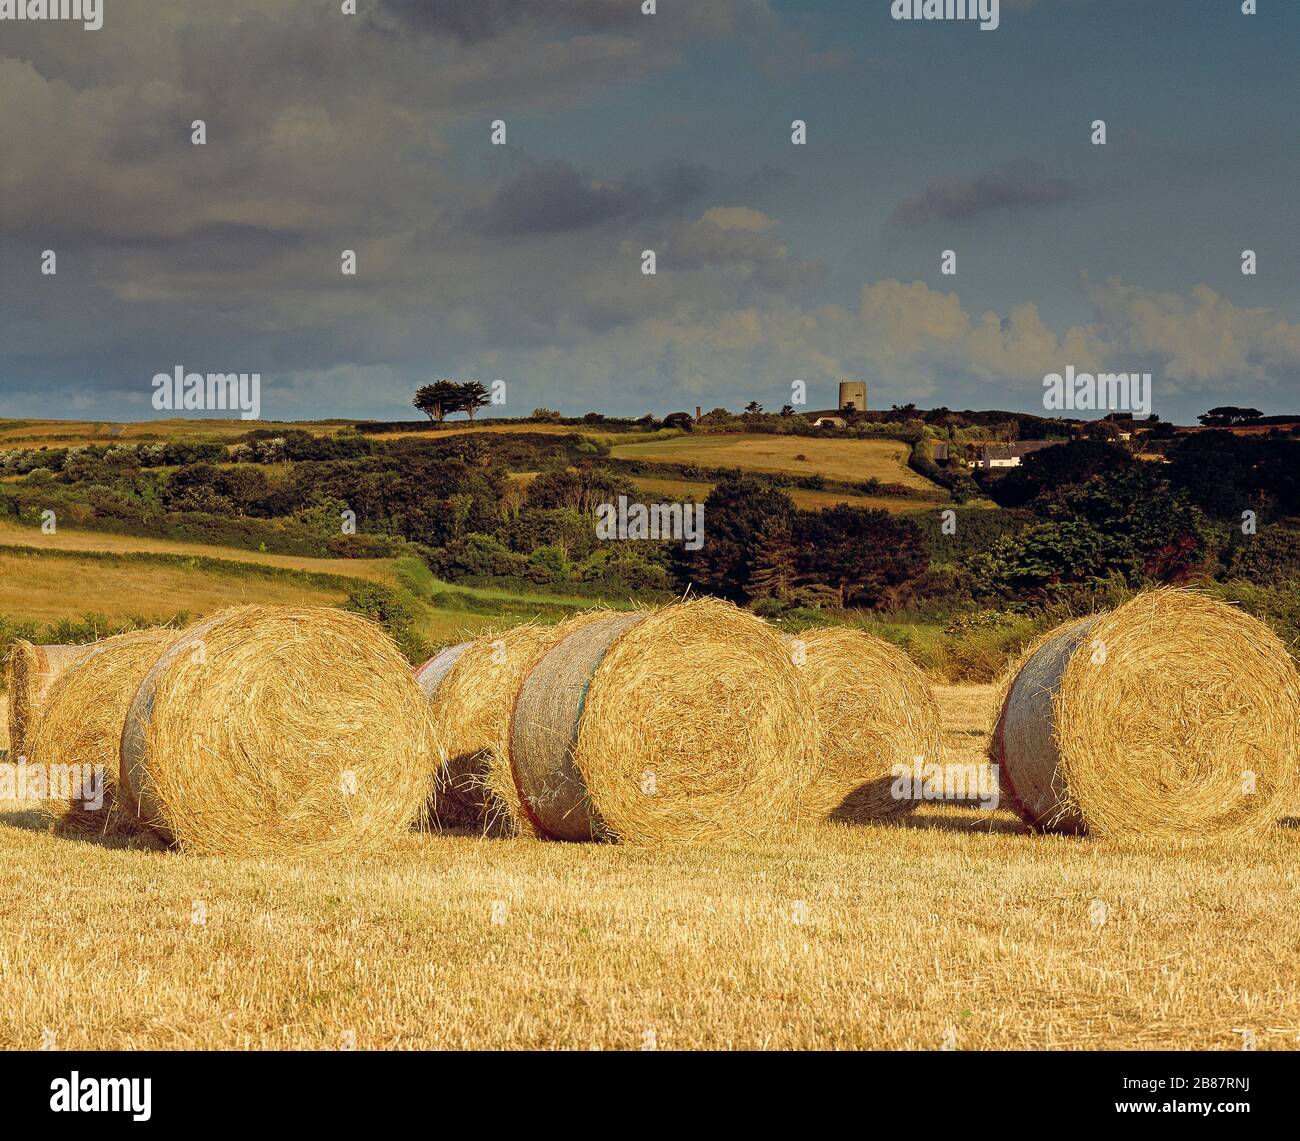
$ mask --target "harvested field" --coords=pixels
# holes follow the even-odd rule
[[[897,440],[839,440],[759,434],[693,434],[641,443],[615,444],[610,455],[615,459],[635,459],[804,475],[820,474],[829,480],[858,481],[873,478],[931,492],[937,500],[946,500],[947,492],[907,467],[909,445]]]
[[[233,566],[229,572],[164,563],[120,562],[62,556],[33,556],[7,552],[0,546],[0,613],[48,623],[78,613],[96,613],[116,621],[137,615],[151,621],[164,621],[183,610],[197,615],[239,603],[299,605],[331,605],[344,600],[344,591],[318,588],[265,576],[244,576]]]
[[[915,511],[926,506],[923,500],[883,496],[864,496],[796,488],[782,488],[783,492],[799,507],[806,510],[818,510],[846,503],[853,507],[901,512]],[[633,481],[645,495],[658,497],[663,500],[677,501],[688,499],[703,502],[715,486],[708,482],[636,476]]]
[[[1296,1049],[1300,1030],[1300,975],[1294,971],[1300,928],[1294,902],[1300,865],[1300,830],[1279,828],[1257,842],[1160,846],[1029,835],[1011,814],[923,805],[899,827],[818,826],[805,840],[658,850],[412,835],[378,858],[304,863],[204,858],[58,839],[21,806],[0,804],[0,908],[9,935],[0,982],[0,1048],[36,1048],[49,1027],[61,1048],[335,1048],[353,1030],[358,1048],[640,1048],[652,1038],[659,1048],[939,1048],[948,1036],[957,1048],[1241,1048],[1241,1029],[1254,1029],[1260,1049]],[[991,700],[991,687],[939,689],[948,741],[967,741]],[[204,903],[206,924],[194,923],[195,900]]]

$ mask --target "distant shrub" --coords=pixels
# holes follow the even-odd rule
[[[539,584],[552,584],[566,581],[571,577],[572,565],[567,555],[561,548],[554,546],[542,546],[535,549],[528,557],[526,574],[530,581]]]
[[[342,609],[361,615],[383,626],[412,663],[428,659],[432,649],[431,645],[415,631],[417,613],[412,601],[392,587],[378,583],[367,583],[351,588],[345,602],[340,605]]]

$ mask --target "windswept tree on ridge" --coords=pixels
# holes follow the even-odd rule
[[[423,412],[432,420],[441,423],[447,415],[462,409],[462,386],[450,380],[439,380],[431,384],[423,386],[417,391],[413,403],[416,408]]]

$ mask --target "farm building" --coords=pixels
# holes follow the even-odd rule
[[[1059,440],[1040,440],[1006,444],[983,444],[976,447],[975,458],[968,466],[981,469],[1011,468],[1020,466],[1023,457],[1035,451],[1061,443]]]

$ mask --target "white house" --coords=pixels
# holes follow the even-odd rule
[[[1019,467],[1024,456],[1040,449],[1053,446],[1064,441],[1042,440],[1008,444],[979,444],[976,449],[976,458],[968,466],[984,470]]]

